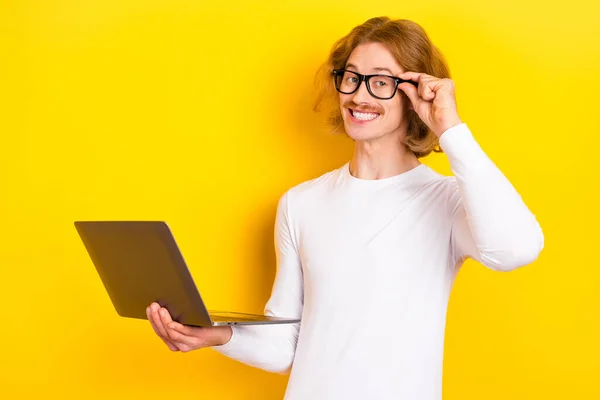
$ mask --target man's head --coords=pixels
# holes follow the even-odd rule
[[[422,122],[413,110],[409,98],[397,86],[397,81],[393,79],[405,71],[422,72],[440,78],[450,78],[449,70],[441,53],[431,42],[426,33],[418,24],[407,20],[391,20],[385,17],[371,19],[354,29],[334,45],[328,60],[318,72],[317,81],[319,91],[315,109],[324,105],[329,113],[329,121],[335,132],[343,132],[355,140],[371,140],[387,135],[397,136],[418,157],[423,157],[435,150],[438,145],[437,136]],[[374,77],[366,79],[363,75],[379,75]]]

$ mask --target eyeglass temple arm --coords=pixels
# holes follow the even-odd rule
[[[399,79],[401,78],[396,78],[396,80],[398,83],[398,84],[402,83],[407,82],[413,85],[418,88],[418,82],[413,81],[409,80]]]

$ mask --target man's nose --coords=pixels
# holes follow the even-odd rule
[[[353,95],[352,99],[356,104],[367,103],[371,98],[371,96],[367,89],[366,85],[367,85],[366,81],[361,81],[357,90],[357,91],[353,93]]]

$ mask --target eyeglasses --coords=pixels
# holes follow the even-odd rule
[[[365,82],[368,92],[375,98],[385,100],[393,98],[400,83],[407,82],[417,86],[416,82],[401,79],[396,77],[385,75],[364,75],[351,71],[343,69],[333,70],[336,90],[341,93],[346,94],[351,94],[357,91],[362,81]],[[371,82],[373,79],[373,86]]]

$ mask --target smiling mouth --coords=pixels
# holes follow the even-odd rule
[[[355,119],[359,121],[371,121],[375,119],[380,115],[379,113],[365,112],[356,111],[351,109],[349,109],[351,116]]]

